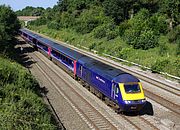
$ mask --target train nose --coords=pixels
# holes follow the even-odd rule
[[[143,108],[146,103],[146,100],[144,99],[140,100],[136,100],[128,101],[124,101],[124,108],[122,108],[126,111],[130,111],[128,112],[133,111],[139,111]]]

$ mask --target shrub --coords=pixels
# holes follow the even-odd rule
[[[59,30],[60,28],[59,24],[55,21],[52,21],[48,23],[47,26],[50,30],[51,29]]]
[[[123,59],[127,59],[129,55],[129,53],[134,49],[130,48],[124,48],[120,51],[119,52],[118,57]]]
[[[65,28],[72,27],[74,26],[76,22],[74,14],[71,14],[67,12],[63,12],[61,16],[59,17],[58,15],[56,19],[58,20],[57,21],[61,27]]]
[[[100,39],[104,37],[106,37],[106,30],[107,32],[106,28],[107,29],[105,25],[104,24],[102,25],[97,27],[93,30],[93,34],[94,38],[99,38]]]
[[[107,35],[107,40],[110,40],[115,38],[119,35],[118,34],[116,30],[112,31],[108,31],[106,35]]]
[[[89,46],[89,50],[91,50],[95,48],[96,47],[96,43],[94,42]]]
[[[37,19],[38,20],[32,21],[30,23],[30,25],[41,26],[42,25],[46,25],[48,21],[47,20],[45,17],[41,17]]]
[[[84,34],[89,33],[95,28],[103,24],[104,23],[105,23],[110,20],[104,15],[103,8],[101,7],[93,6],[92,8],[88,10],[84,10],[79,17],[79,18],[76,19],[76,24],[74,26],[74,30],[75,28],[76,32]]]
[[[129,28],[129,25],[127,21],[125,21],[121,23],[118,27],[119,31],[119,35],[122,36],[124,35],[125,31],[125,30]]]
[[[159,43],[158,41],[159,45],[159,54],[162,56],[168,52],[168,45],[167,47],[168,40],[166,36],[161,36],[159,39]]]
[[[135,42],[133,46],[134,46],[135,49],[139,49],[140,48],[144,50],[148,50],[147,49],[156,47],[158,44],[158,39],[156,35],[155,36],[154,31],[150,30],[146,30],[144,31],[140,34],[140,35],[138,39],[138,42]]]
[[[175,44],[178,40],[179,42],[180,36],[180,25],[177,26],[172,30],[167,34],[169,35],[167,35],[170,42],[175,42]]]
[[[114,22],[107,22],[109,23],[105,23],[97,27],[93,30],[93,35],[95,38],[99,38],[100,39],[104,37],[107,37],[107,40],[110,40],[116,38],[118,35],[118,33],[117,29],[118,31],[116,24],[115,26]]]
[[[180,55],[180,38],[178,41],[178,46],[176,52],[177,55]]]
[[[163,72],[165,68],[170,62],[168,59],[157,59],[156,61],[151,67],[152,72],[154,72],[158,73],[159,72]]]
[[[129,45],[134,45],[132,46],[136,49],[141,49],[146,50],[150,48],[154,48],[154,47],[158,46],[158,39],[161,33],[166,33],[167,29],[167,24],[165,21],[165,16],[159,16],[159,14],[156,14],[152,16],[150,16],[149,11],[145,9],[143,9],[137,13],[133,18],[128,21],[129,27],[127,30],[125,30],[124,36],[123,36],[125,40]]]

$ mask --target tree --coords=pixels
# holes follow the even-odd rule
[[[16,14],[19,16],[42,16],[44,14],[45,10],[45,9],[41,7],[37,7],[37,8],[30,6],[25,7],[24,9],[16,11]]]
[[[147,50],[147,49],[156,47],[158,44],[159,29],[160,30],[162,29],[156,28],[158,24],[162,22],[158,22],[158,17],[152,16],[151,18],[149,11],[147,9],[143,9],[137,13],[133,18],[128,21],[130,26],[125,32],[124,37],[128,44],[132,45],[135,49],[142,49]],[[162,27],[164,27],[163,25]]]
[[[12,11],[10,7],[6,7],[5,5],[1,5],[0,8],[0,41],[3,40],[11,40],[14,35],[17,34],[18,31],[20,27],[20,23],[17,18],[16,14]]]
[[[116,23],[120,23],[121,22],[125,19],[124,10],[124,0],[105,0],[103,3],[104,11],[106,16],[109,16],[113,18]]]
[[[160,11],[162,13],[164,13],[168,16],[169,20],[168,19],[169,23],[169,27],[171,31],[175,26],[176,24],[177,26],[180,22],[180,12],[179,14],[180,9],[179,11],[180,5],[180,1],[178,0],[161,0],[159,1]]]

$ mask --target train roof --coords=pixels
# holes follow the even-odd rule
[[[83,57],[78,60],[78,62],[79,62],[84,66],[91,70],[91,71],[95,72],[100,75],[109,80],[112,81],[112,80],[119,83],[132,82],[139,82],[139,80],[135,77],[132,75],[121,70],[111,66],[103,63],[92,58],[85,56],[87,57]]]
[[[84,56],[84,55],[78,52],[68,48],[53,41],[46,38],[39,38],[38,41],[43,43],[47,45],[52,47],[52,49],[58,52],[62,53],[67,56],[73,59],[77,60],[81,57]]]
[[[34,33],[26,29],[21,29],[19,30],[25,33],[34,38],[38,39],[39,38],[43,38],[41,36]]]
[[[73,59],[77,60],[82,57],[84,56],[84,55],[74,50],[68,48],[59,44],[54,44],[52,47],[52,49],[60,52]]]
[[[112,79],[120,74],[125,73],[125,72],[120,70],[108,65],[96,60],[89,57],[83,57],[79,59],[78,62],[80,62],[84,66],[90,69],[91,70],[96,72],[101,75],[106,76],[107,76],[107,78],[112,80]]]
[[[38,38],[37,40],[42,43],[48,46],[55,46],[53,45],[58,44],[46,38],[40,37],[42,38]]]
[[[73,59],[77,60],[82,57],[84,56],[84,55],[78,52],[68,48],[53,41],[46,38],[42,37],[39,35],[25,29],[19,29],[24,32],[30,36],[35,38],[40,42],[48,46],[52,47],[52,49],[62,53],[67,56]]]

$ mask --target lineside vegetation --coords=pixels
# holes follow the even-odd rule
[[[19,28],[20,28],[20,24],[15,13],[11,9],[11,8],[4,5],[0,5],[0,130],[18,130],[22,129],[29,130],[41,130],[39,129],[48,130],[53,130],[59,128],[55,124],[56,122],[51,112],[48,107],[44,103],[41,95],[39,89],[40,88],[38,83],[32,75],[23,67],[19,63],[22,61],[18,55],[19,48],[14,49],[17,42],[14,37],[17,33]]]

